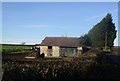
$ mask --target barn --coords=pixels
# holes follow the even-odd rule
[[[40,45],[36,47],[39,47],[40,49],[40,54],[44,53],[45,55],[45,57],[60,57],[69,56],[73,57],[71,56],[76,56],[80,55],[82,51],[82,47],[79,46],[80,42],[78,38],[76,37],[45,37],[44,41],[43,39]]]

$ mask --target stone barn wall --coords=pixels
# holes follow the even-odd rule
[[[82,54],[82,49],[83,51],[82,47],[74,48],[65,47],[53,46],[39,46],[40,50],[40,54],[44,53],[45,55],[45,57],[56,57],[69,56],[78,56]]]
[[[51,56],[55,57],[59,57],[60,55],[59,51],[60,53],[59,49],[60,50],[59,46],[53,46],[53,55]]]
[[[45,55],[45,57],[59,57],[60,56],[59,53],[59,46],[51,46],[51,49],[49,49],[49,46],[39,46],[40,48],[40,54],[44,53]]]
[[[78,47],[77,50],[77,56],[81,56],[83,48],[82,47]]]
[[[45,55],[46,58],[48,51],[47,53],[48,46],[40,46],[40,54],[44,53]]]

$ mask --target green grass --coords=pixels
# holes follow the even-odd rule
[[[2,51],[2,45],[0,45],[0,54]]]
[[[3,45],[2,48],[2,53],[4,54],[5,53],[18,52],[25,52],[31,49],[31,46],[19,46],[15,45],[13,46],[7,45]]]

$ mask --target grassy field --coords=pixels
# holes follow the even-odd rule
[[[26,56],[32,56],[30,55],[35,56],[36,54],[36,52],[33,52],[31,48],[32,48],[32,45],[10,45],[12,44],[8,45],[9,44],[6,45],[2,45],[2,61],[18,61],[29,60],[29,59],[25,59]],[[31,60],[32,59],[30,59],[30,60]]]
[[[32,46],[22,45],[2,45],[2,53],[4,54],[8,54],[14,52],[23,52],[30,51]]]
[[[0,45],[0,52],[2,52],[2,45]]]

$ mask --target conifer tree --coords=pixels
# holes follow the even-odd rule
[[[105,17],[97,24],[87,33],[89,34],[87,34],[90,41],[88,41],[92,43],[90,44],[94,47],[104,47],[105,45],[109,47],[113,46],[114,45],[114,41],[116,37],[116,34],[115,25],[112,21],[112,17],[110,13],[109,13],[105,16],[107,17]]]

